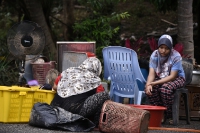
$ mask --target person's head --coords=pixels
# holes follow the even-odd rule
[[[101,74],[102,68],[101,63],[99,59],[95,57],[90,57],[86,59],[79,67],[79,68],[84,69],[86,69],[94,73],[99,76]]]
[[[166,35],[163,35],[159,38],[158,43],[158,50],[161,56],[168,56],[172,49],[173,45],[171,36],[164,34]]]

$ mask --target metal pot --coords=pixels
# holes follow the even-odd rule
[[[195,85],[200,85],[200,71],[193,71],[192,80],[190,84]]]

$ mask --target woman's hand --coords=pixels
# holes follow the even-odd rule
[[[145,93],[148,95],[152,95],[151,91],[152,93],[152,85],[150,84],[148,85],[146,85],[145,89]]]
[[[53,88],[52,86],[52,90],[57,91],[57,86],[54,82]]]
[[[152,82],[148,85],[151,85],[152,87],[157,84],[156,83],[156,82]]]

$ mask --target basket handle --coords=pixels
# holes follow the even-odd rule
[[[101,122],[106,124],[107,122],[107,113],[103,112],[105,113],[102,113],[102,117]]]

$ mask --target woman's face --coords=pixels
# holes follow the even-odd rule
[[[164,44],[160,45],[160,47],[158,49],[158,51],[162,57],[168,56],[170,52],[170,49]]]

